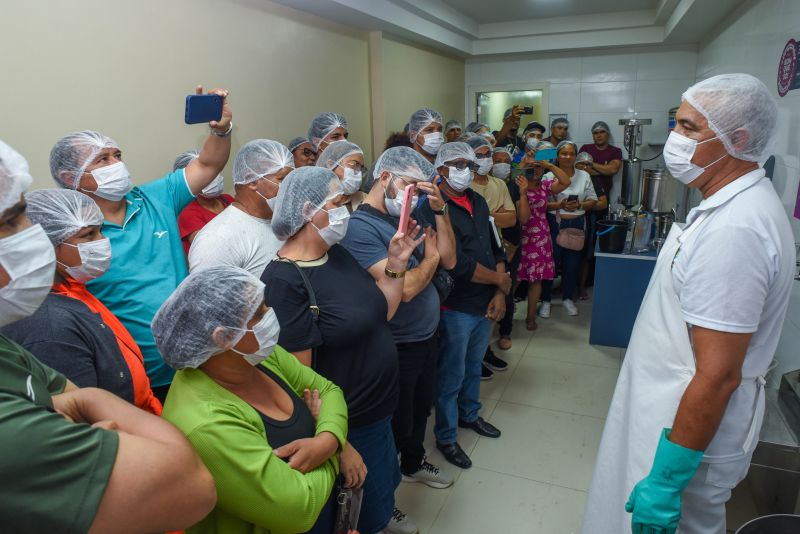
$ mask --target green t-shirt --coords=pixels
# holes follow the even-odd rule
[[[71,422],[53,410],[52,395],[62,393],[67,381],[62,375],[42,364],[26,350],[0,334],[0,471],[3,481],[0,485],[0,530],[7,532],[86,532],[92,524],[106,487],[116,458],[118,438],[116,433]]]

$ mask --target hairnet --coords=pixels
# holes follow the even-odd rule
[[[459,121],[455,120],[451,120],[446,123],[444,130],[446,133],[452,129],[462,129],[462,127]]]
[[[401,146],[388,149],[380,156],[375,165],[372,175],[376,181],[382,172],[386,171],[396,176],[401,176],[411,178],[420,181],[431,181],[435,173],[434,169],[430,162],[413,149]]]
[[[290,152],[292,152],[303,144],[307,143],[310,144],[309,138],[300,136],[294,138],[288,143],[287,148]]]
[[[352,155],[357,154],[363,155],[362,149],[357,145],[348,141],[342,140],[329,144],[325,149],[318,157],[316,162],[316,166],[323,167],[332,170],[341,163],[343,159]]]
[[[33,191],[26,194],[27,208],[27,215],[32,222],[40,224],[54,246],[58,246],[84,228],[90,226],[99,226],[103,224],[104,218],[101,211],[93,199],[82,193],[74,190],[52,188]]]
[[[551,149],[555,149],[556,148],[551,142],[543,140],[536,144],[535,150]],[[561,145],[561,143],[558,144]]]
[[[443,124],[444,122],[441,114],[434,110],[429,108],[423,108],[416,111],[410,117],[408,125],[408,131],[412,142],[416,141],[419,132],[431,124],[436,123]]]
[[[523,135],[527,135],[528,132],[532,130],[538,130],[543,134],[546,130],[546,128],[541,124],[535,121],[530,121],[525,127],[524,132],[523,130]]]
[[[103,149],[110,148],[119,148],[119,144],[112,139],[98,132],[87,130],[71,133],[60,139],[53,147],[50,154],[50,166],[51,174],[57,184],[70,189],[77,189],[80,179],[86,168]]]
[[[777,116],[777,105],[769,89],[758,79],[748,74],[735,73],[718,75],[695,84],[683,93],[683,98],[707,119],[709,127],[722,141],[728,153],[736,158],[748,161],[757,161],[765,156],[774,132]],[[746,144],[737,149],[734,145],[731,135],[735,130],[744,130],[747,134]]]
[[[467,126],[466,130],[470,132],[477,133],[477,131],[481,128],[485,128],[489,129],[489,126],[484,123],[476,122],[472,122],[467,125]]]
[[[343,194],[343,188],[338,178],[331,170],[314,166],[306,166],[292,171],[284,178],[279,189],[272,220],[271,229],[278,239],[284,241],[288,239],[300,230],[328,200]]]
[[[311,123],[308,132],[308,138],[314,150],[317,151],[323,139],[337,128],[341,127],[347,129],[347,123],[345,118],[341,115],[331,112],[325,112],[316,116]]]
[[[475,154],[471,146],[464,142],[452,142],[450,143],[446,143],[441,146],[434,163],[434,168],[438,169],[446,164],[447,162],[459,159],[465,159],[473,163],[476,161]]]
[[[575,163],[582,163],[584,162],[593,163],[593,159],[592,155],[587,152],[581,152],[577,154],[576,158]]]
[[[0,141],[0,215],[13,206],[20,202],[22,195],[32,183],[32,177],[30,174],[27,161],[17,152],[3,141]]]
[[[174,161],[173,170],[174,171],[185,168],[189,165],[190,162],[199,156],[199,151],[195,150],[188,150],[179,154]]]
[[[482,147],[488,147],[491,152],[492,147],[490,143],[487,138],[482,135],[474,135],[465,141],[474,151]]]
[[[552,120],[551,125],[551,129],[555,126],[560,124],[564,124],[569,127],[569,122],[567,118],[563,117],[559,117]]]
[[[514,148],[512,145],[505,145],[503,146],[498,146],[492,149],[492,154],[502,153],[500,152],[506,153],[510,155],[512,155]]]
[[[197,368],[214,355],[230,349],[245,335],[248,323],[264,300],[264,284],[249,272],[239,267],[219,265],[193,272],[181,283],[155,314],[151,327],[158,350],[167,364],[176,369]],[[213,339],[216,331],[217,342]]]
[[[603,121],[597,121],[592,125],[591,129],[591,133],[594,133],[596,131],[606,131],[604,132],[610,133],[610,131],[609,127],[607,123]]]
[[[294,160],[292,155],[286,147],[277,141],[262,139],[256,139],[245,144],[236,155],[233,168],[234,184],[247,184],[255,181],[267,175],[274,174],[287,167],[294,169]]]
[[[569,140],[561,140],[556,147],[557,153],[560,153],[563,148],[567,146],[572,146],[576,152],[577,154],[577,146],[573,141]],[[537,149],[541,148],[537,146]]]

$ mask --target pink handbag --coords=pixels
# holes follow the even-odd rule
[[[578,251],[583,250],[585,243],[585,232],[583,229],[571,228],[566,228],[562,229],[559,229],[556,239],[556,243],[561,247],[569,250]],[[557,221],[559,225],[561,220],[560,216],[557,216]]]

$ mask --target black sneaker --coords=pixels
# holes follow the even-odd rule
[[[482,365],[481,374],[481,380],[483,381],[487,381],[492,379],[494,374],[492,370],[488,368],[485,364]]]
[[[494,371],[499,371],[501,372],[507,370],[509,364],[504,360],[500,358],[495,355],[490,347],[486,352],[483,361],[484,366]]]

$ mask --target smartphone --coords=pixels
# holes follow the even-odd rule
[[[215,94],[199,95],[194,94],[186,96],[185,115],[185,124],[191,124],[206,123],[220,120],[222,116],[223,102],[223,97]]]
[[[555,148],[551,148],[547,149],[543,149],[535,151],[534,161],[551,161],[555,160],[557,156],[557,152]]]
[[[414,191],[416,188],[416,184],[409,184],[404,188],[403,195],[402,208],[398,227],[398,231],[406,233],[408,229],[408,222],[410,214],[414,207],[412,204]]]
[[[521,114],[528,115],[532,115],[533,113],[533,107],[531,106],[525,106]]]
[[[363,495],[363,488],[352,489],[350,488],[340,488],[337,493],[336,498],[337,503],[333,534],[349,534],[355,531],[360,515],[360,511]]]
[[[576,194],[572,194],[574,195],[570,195],[567,197],[567,201],[570,202],[578,201],[578,195]]]

